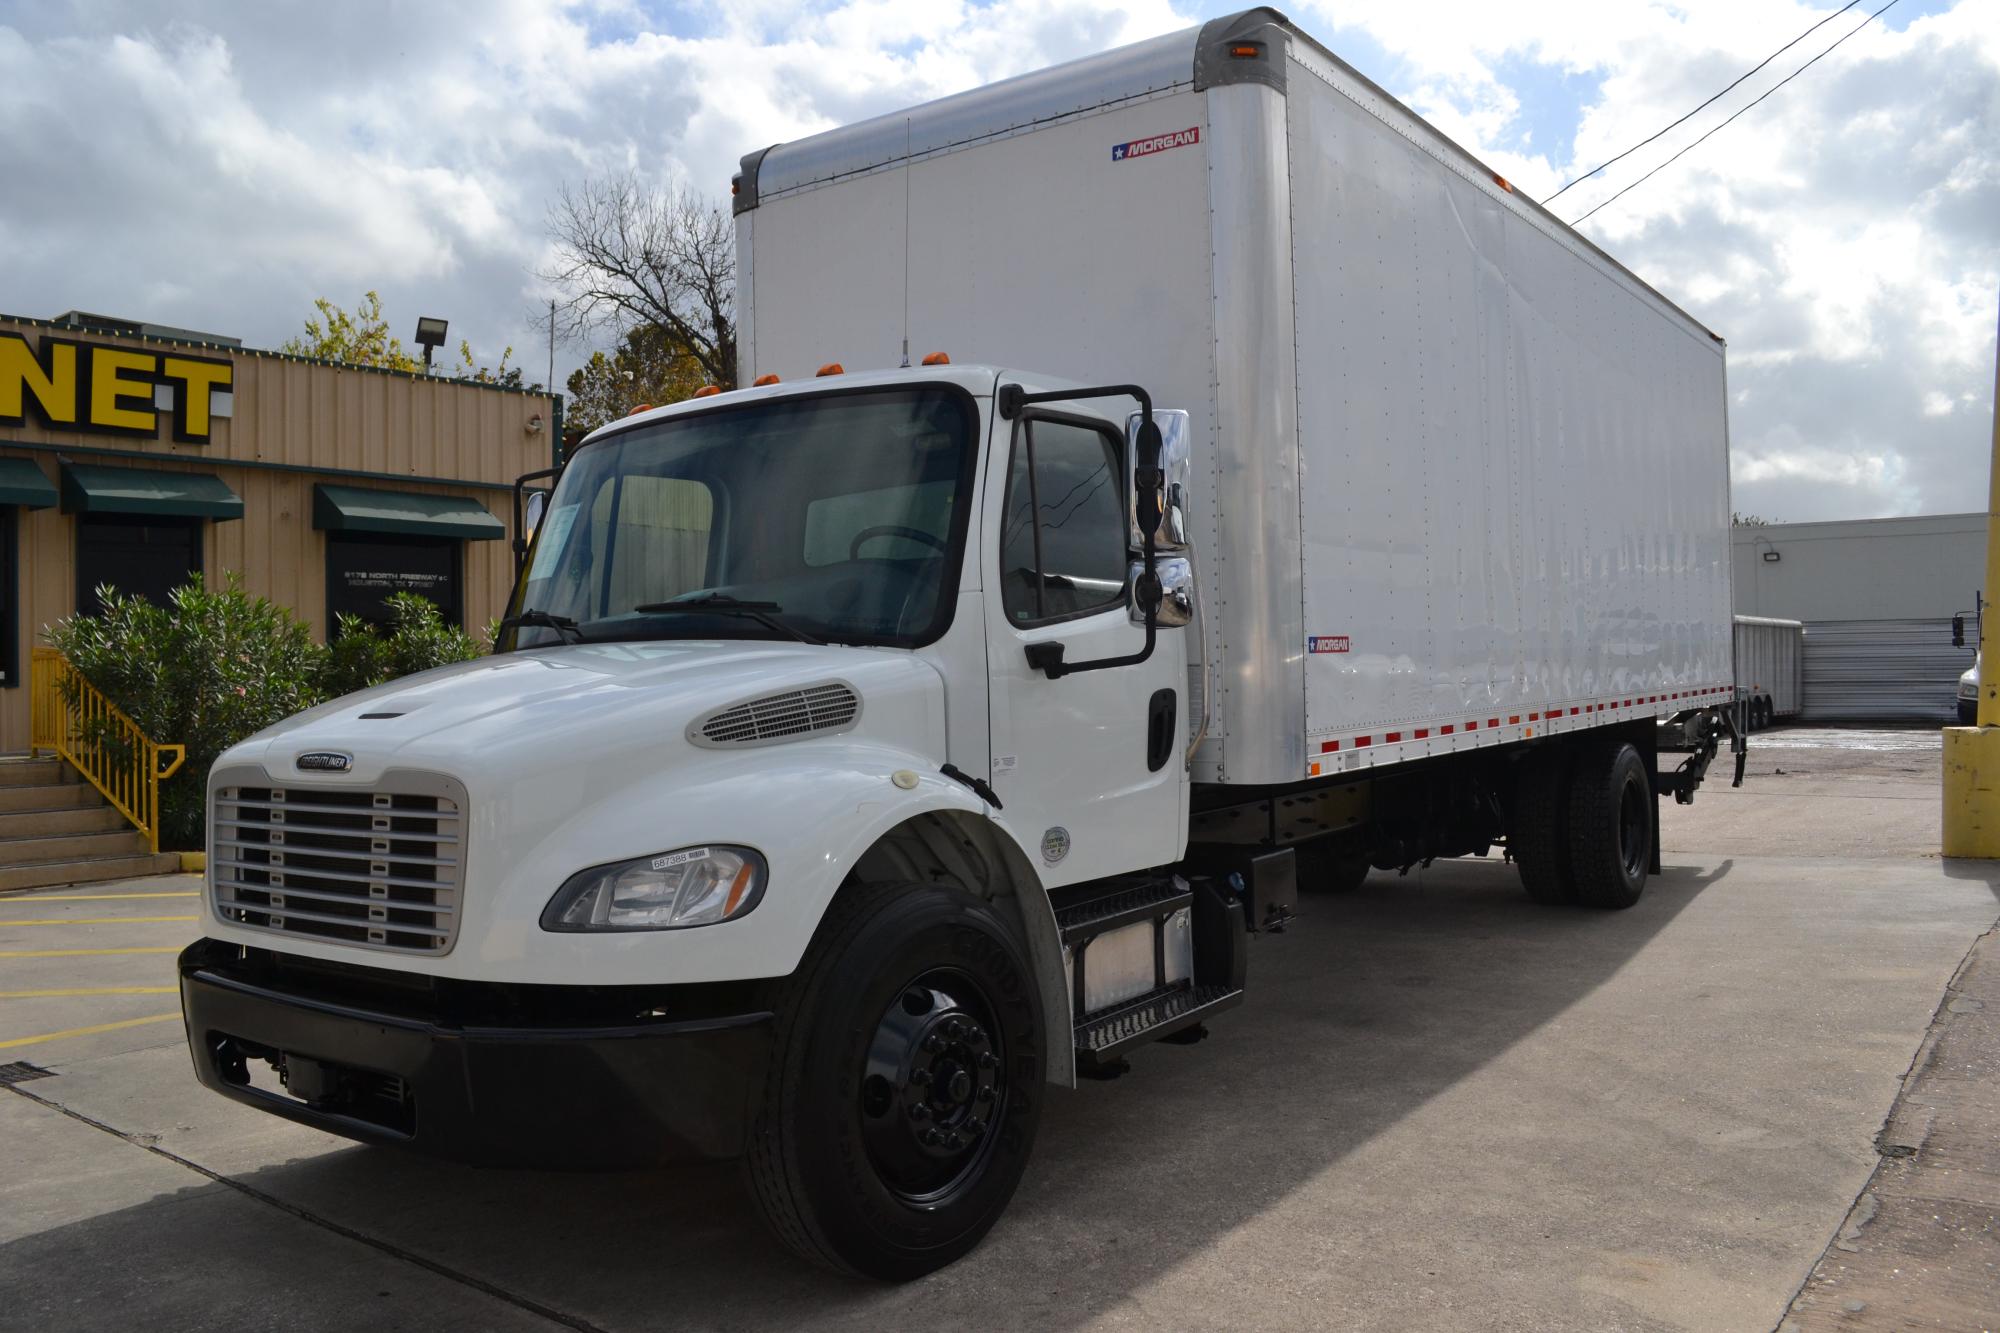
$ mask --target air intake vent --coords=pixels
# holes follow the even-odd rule
[[[844,730],[854,725],[861,704],[853,688],[841,683],[831,683],[747,701],[714,714],[690,727],[690,739],[709,746],[738,746],[760,744],[806,734]]]

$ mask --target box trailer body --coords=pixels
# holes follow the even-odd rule
[[[1446,857],[1504,852],[1539,905],[1630,907],[1658,866],[1659,799],[1690,800],[1734,727],[1723,347],[1719,340],[1269,10],[1259,10],[748,157],[737,186],[741,384],[610,422],[517,490],[518,584],[494,654],[338,699],[232,746],[212,767],[204,935],[179,962],[196,1076],[234,1100],[344,1135],[482,1162],[600,1165],[673,1156],[740,1157],[772,1230],[808,1259],[882,1279],[915,1277],[966,1253],[999,1216],[1024,1171],[1047,1085],[1118,1075],[1142,1045],[1192,1042],[1250,993],[1250,936],[1280,933],[1305,900]]]
[[[1746,704],[1751,730],[1778,720],[1794,719],[1802,712],[1805,627],[1801,621],[1738,615],[1733,620],[1735,677],[1737,691]]]
[[[1052,371],[1080,381],[1145,383],[1158,403],[1188,409],[1196,443],[1193,500],[1213,698],[1194,776],[1205,783],[1267,784],[1409,760],[1728,698],[1731,684],[1728,472],[1723,343],[1289,24],[1256,12],[753,155],[738,186],[742,378],[809,375],[821,363],[893,365],[903,350]],[[1230,60],[1226,50],[1250,40],[1264,48],[1256,60]]]

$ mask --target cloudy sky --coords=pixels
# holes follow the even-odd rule
[[[0,311],[46,316],[74,307],[231,334],[267,347],[296,332],[320,294],[346,304],[375,287],[397,328],[440,314],[489,361],[510,343],[536,380],[546,373],[544,337],[534,326],[547,200],[558,183],[621,168],[723,194],[741,152],[1210,18],[1241,6],[1153,0],[870,0],[802,5],[791,0],[261,0],[0,0]],[[1902,0],[1811,71],[1584,225],[1593,238],[1729,339],[1737,508],[1785,521],[1979,509],[1983,497],[2000,289],[2000,2]],[[1361,0],[1287,7],[1316,35],[1537,198],[1679,117],[1836,7],[1775,0]],[[1874,0],[1835,18],[1711,110],[1556,202],[1572,219],[1638,178],[1879,7]],[[558,380],[588,348],[557,348]]]

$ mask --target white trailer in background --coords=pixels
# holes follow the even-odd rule
[[[1736,689],[1744,705],[1744,718],[1749,731],[1761,730],[1776,721],[1797,718],[1803,707],[1803,667],[1805,626],[1799,621],[1739,615],[1734,617],[1734,656]]]
[[[1249,993],[1247,933],[1282,926],[1305,890],[1353,888],[1370,872],[1504,849],[1539,903],[1629,907],[1658,867],[1658,797],[1693,798],[1733,713],[1724,348],[1717,337],[1273,12],[1260,9],[747,157],[737,186],[741,384],[613,424],[582,443],[552,485],[497,655],[329,704],[228,751],[214,769],[207,937],[182,956],[183,999],[199,1077],[230,1097],[340,1133],[480,1160],[597,1162],[680,1152],[746,1158],[753,1195],[778,1236],[816,1262],[888,1279],[926,1273],[976,1245],[1021,1179],[1047,1085],[1118,1074],[1145,1043],[1190,1041]]]

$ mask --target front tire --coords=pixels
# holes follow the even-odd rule
[[[937,885],[854,885],[837,898],[798,969],[776,986],[776,1039],[762,1106],[753,1125],[746,1169],[757,1208],[774,1233],[802,1256],[837,1271],[888,1281],[911,1280],[951,1263],[974,1247],[1002,1213],[1023,1174],[1038,1123],[1044,1066],[1040,1001],[1026,952],[1009,922],[984,899]]]

